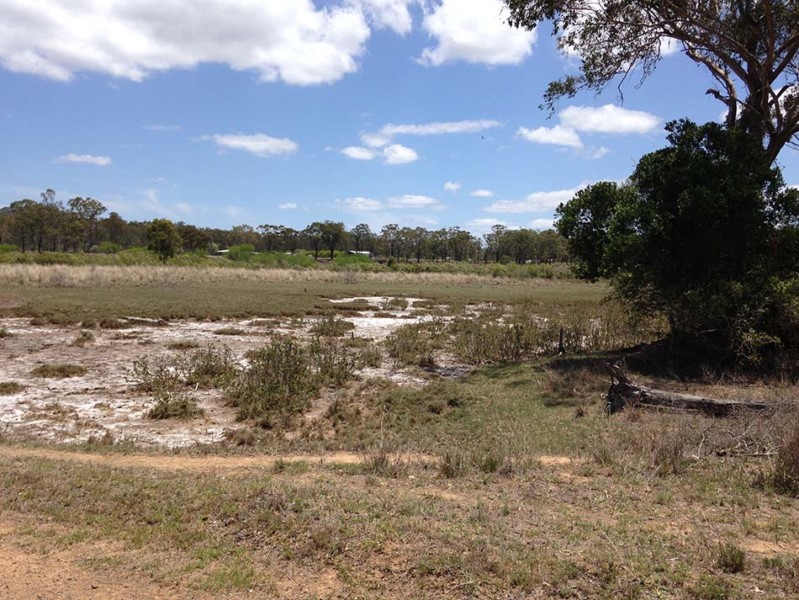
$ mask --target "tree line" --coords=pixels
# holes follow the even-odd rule
[[[57,200],[55,190],[49,189],[42,193],[39,200],[22,199],[0,209],[0,244],[26,252],[114,252],[133,247],[150,247],[162,255],[180,252],[205,252],[213,254],[219,250],[243,247],[249,251],[294,253],[301,250],[313,253],[314,258],[334,256],[336,251],[353,251],[396,261],[457,261],[506,263],[561,262],[568,260],[567,241],[554,230],[540,231],[496,225],[481,238],[459,227],[449,227],[432,230],[422,227],[402,227],[397,224],[388,224],[375,232],[364,222],[348,230],[344,223],[329,220],[313,222],[302,230],[280,225],[265,224],[255,227],[245,224],[226,229],[200,227],[182,222],[173,223],[164,219],[149,221],[127,221],[115,212],[109,212],[98,199],[75,197],[65,204]]]

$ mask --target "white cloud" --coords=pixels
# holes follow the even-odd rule
[[[364,12],[378,25],[404,32],[408,25],[400,0],[364,0],[343,6],[329,5],[317,9],[313,0],[200,0],[190,3],[180,0],[109,0],[102,2],[59,0],[0,0],[0,12],[3,16],[0,39],[0,65],[11,71],[38,75],[55,80],[70,81],[77,72],[94,72],[139,82],[153,72],[191,68],[203,63],[220,63],[236,70],[253,70],[265,81],[282,81],[296,86],[334,82],[358,69],[357,62],[371,33]]]
[[[535,143],[554,145],[576,148],[582,148],[583,144],[577,132],[573,129],[558,124],[551,128],[542,127],[532,130],[524,127],[520,127],[517,132],[517,136],[528,141]]]
[[[483,0],[475,1],[453,0],[442,0],[426,12],[422,26],[435,41],[435,47],[424,49],[419,61],[426,66],[436,66],[456,61],[494,65],[519,64],[531,54],[536,37],[536,32],[510,28],[506,22],[507,15],[502,0]]]
[[[515,227],[504,221],[493,218],[477,218],[466,223],[466,228],[474,234],[481,235],[490,232],[495,225],[501,225],[509,228],[510,229],[514,229]]]
[[[437,122],[422,124],[388,124],[382,127],[378,132],[361,134],[361,139],[367,146],[378,148],[390,144],[394,136],[401,135],[408,135],[425,136],[455,134],[474,133],[501,126],[501,122],[494,120],[466,120],[450,122]]]
[[[590,150],[585,153],[585,157],[592,160],[599,159],[609,154],[611,151],[610,149],[604,146],[599,146],[601,147],[594,148]]]
[[[111,158],[107,156],[101,156],[70,153],[54,159],[53,163],[69,163],[88,164],[98,166],[109,166],[112,162]]]
[[[404,209],[408,208],[441,209],[445,207],[436,199],[428,196],[420,195],[404,195],[402,196],[389,198],[385,204],[390,208],[395,208]]]
[[[353,146],[342,148],[341,153],[350,158],[357,160],[369,161],[374,159],[377,155],[374,151],[368,148]]]
[[[569,106],[559,112],[558,116],[563,126],[577,131],[601,133],[622,134],[644,134],[658,128],[661,122],[659,118],[647,112],[630,110],[610,104],[599,107],[577,106]]]
[[[469,133],[474,133],[501,126],[501,122],[494,120],[482,119],[484,120],[467,120],[447,122],[435,122],[423,124],[388,124],[381,128],[378,135],[390,138],[397,135],[413,135],[422,136],[452,134]]]
[[[285,203],[279,204],[278,208],[281,210],[294,210],[298,208],[298,204],[291,202],[287,203]]]
[[[337,202],[342,205],[343,205],[344,209],[353,212],[368,212],[380,210],[384,207],[381,202],[370,198],[360,197],[351,197]]]
[[[490,198],[494,196],[494,194],[492,191],[485,189],[477,189],[469,194],[474,197],[485,198]]]
[[[389,165],[396,165],[409,163],[418,160],[418,154],[413,150],[400,144],[394,144],[383,149],[384,162]]]
[[[535,192],[527,196],[522,200],[502,200],[492,203],[486,210],[490,212],[501,213],[530,213],[552,211],[560,204],[568,201],[580,190],[589,184],[585,182],[574,188],[542,192]]]
[[[249,135],[240,134],[210,135],[202,136],[201,140],[212,141],[220,148],[230,150],[240,150],[248,152],[261,157],[267,157],[279,155],[292,154],[298,150],[298,146],[296,142],[286,138],[277,138],[261,133],[257,134]]]
[[[384,164],[393,165],[406,164],[418,160],[418,154],[412,149],[400,144],[394,144],[381,149],[375,149],[356,146],[350,146],[343,149],[340,152],[351,159],[363,161],[370,161],[378,157],[382,157]]]
[[[543,230],[552,229],[554,224],[554,219],[549,218],[539,218],[534,220],[530,224],[530,228],[537,230]]]
[[[413,3],[417,0],[350,0],[350,4],[360,8],[370,19],[377,27],[387,27],[402,35],[408,34],[412,28],[412,19],[408,7],[409,4]]]
[[[459,191],[462,187],[463,186],[459,183],[455,182],[446,182],[444,185],[444,190],[447,191],[451,192],[455,192]]]

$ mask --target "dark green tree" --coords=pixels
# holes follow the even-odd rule
[[[799,192],[785,187],[781,174],[757,139],[737,129],[727,130],[717,124],[696,125],[685,120],[668,124],[670,146],[643,156],[627,184],[599,183],[584,190],[557,210],[559,232],[568,240],[578,275],[587,279],[610,277],[616,294],[641,313],[660,313],[667,317],[674,339],[704,338],[741,358],[764,346],[796,346],[799,341],[799,294],[799,259]]]
[[[173,222],[167,219],[154,219],[149,226],[147,232],[147,240],[148,248],[158,254],[160,260],[165,263],[181,249],[182,241],[177,228]]]
[[[323,246],[329,250],[331,261],[334,257],[335,250],[340,248],[346,241],[346,229],[343,223],[327,220],[319,224],[321,233],[321,241]]]
[[[717,86],[707,91],[726,106],[726,127],[740,129],[761,140],[769,161],[773,162],[783,147],[794,140],[799,128],[799,7],[795,0],[601,0],[503,0],[510,10],[510,25],[533,30],[541,21],[551,22],[560,47],[580,57],[580,74],[551,83],[544,97],[550,108],[561,97],[571,97],[581,90],[599,91],[615,80],[620,84],[634,73],[644,79],[654,70],[662,56],[665,43],[673,43],[689,58],[706,69]]]

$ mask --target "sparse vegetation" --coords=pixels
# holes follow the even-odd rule
[[[350,332],[355,328],[354,323],[336,317],[331,315],[318,320],[311,327],[310,332],[315,335],[325,337],[341,337]]]
[[[0,383],[0,396],[4,396],[17,394],[25,390],[25,386],[17,382],[13,381],[4,381]]]
[[[71,346],[80,347],[84,347],[91,344],[95,342],[95,335],[90,331],[84,329],[74,338],[70,344]]]
[[[63,363],[47,364],[40,365],[32,370],[31,374],[36,377],[47,378],[64,378],[79,377],[85,375],[88,371],[85,366]]]
[[[188,419],[202,416],[203,411],[198,405],[197,401],[184,390],[162,390],[155,394],[156,403],[146,414],[147,418],[154,419]]]

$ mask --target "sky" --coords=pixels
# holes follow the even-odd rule
[[[578,71],[578,59],[559,51],[546,24],[533,32],[510,29],[499,0],[0,0],[0,207],[52,188],[63,203],[76,196],[95,198],[127,220],[165,218],[210,227],[277,224],[300,228],[319,220],[343,221],[349,228],[364,222],[377,231],[387,223],[432,229],[457,225],[481,236],[495,224],[543,229],[551,226],[555,208],[585,186],[601,180],[624,181],[642,155],[666,145],[664,123],[684,116],[700,123],[719,119],[724,107],[704,92],[713,85],[708,74],[678,52],[669,53],[642,86],[637,75],[619,91],[614,85],[601,94],[586,93],[559,102],[553,115],[539,108],[548,82]],[[799,152],[786,148],[779,159],[787,184],[799,184]]]

